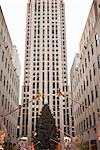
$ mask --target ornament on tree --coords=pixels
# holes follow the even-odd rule
[[[36,144],[35,149],[38,150],[47,150],[47,149],[51,150],[55,150],[56,148],[57,143],[56,143],[58,140],[58,132],[57,128],[55,124],[55,120],[52,115],[49,107],[46,103],[42,109],[41,114],[37,121],[36,127],[36,131],[34,132],[38,133],[34,136],[33,137],[34,146],[36,142],[37,143],[39,144]]]

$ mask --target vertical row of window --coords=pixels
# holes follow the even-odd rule
[[[27,11],[28,9],[27,14],[27,29],[26,42],[26,47],[25,60],[25,76],[24,81],[25,79],[24,83],[26,86],[29,82],[29,76],[30,62],[30,52],[31,38],[31,18],[32,14],[31,13],[32,9],[31,11],[31,3],[28,3],[28,6]]]
[[[8,97],[7,99],[3,93],[2,95],[0,91],[1,101],[1,106],[8,112],[15,110],[14,109],[14,108],[10,103],[8,100]],[[17,115],[16,113],[12,113],[12,117],[13,115],[16,119]]]
[[[13,89],[12,87],[11,89],[11,84],[9,82],[6,78],[7,77],[3,74],[3,70],[1,70],[0,75],[0,81],[4,84],[1,85],[3,85],[3,89],[4,87],[7,93],[8,91],[9,96],[14,100],[12,101],[15,101],[17,105],[18,103],[18,97]],[[3,81],[4,82],[2,82],[2,81]]]
[[[60,127],[60,108],[59,101],[59,97],[57,97],[57,104],[56,106],[55,96],[53,96],[53,115],[55,118],[56,114],[56,110],[57,112],[57,125],[59,129]],[[54,91],[54,93],[55,93],[55,92]]]
[[[17,105],[18,107],[19,85],[19,78],[16,72],[16,68],[14,68],[14,65],[13,65],[11,49],[12,49],[12,44],[10,40],[10,36],[7,27],[6,22],[4,20],[4,16],[2,16],[1,9],[0,7],[0,15],[1,19],[0,28],[0,64],[1,62],[0,67],[0,112],[2,116],[5,114],[14,110]],[[11,116],[12,117],[8,116],[2,118],[4,124],[7,129],[7,132],[8,134],[14,136],[12,137],[16,137],[16,130],[17,116],[17,112],[14,112],[10,114]]]
[[[86,58],[81,62],[83,62],[81,66],[83,67],[79,70],[81,71],[79,72],[77,77],[76,78],[75,83],[74,81],[73,85],[75,89],[79,84],[80,86],[80,82],[82,78],[82,75],[84,75],[86,71],[86,69],[89,69],[88,75],[86,77],[87,87],[89,82],[90,84],[91,80],[92,82],[93,80],[96,75],[96,62],[92,64],[92,68],[90,70],[89,67],[90,63],[93,63],[91,61],[93,57],[91,56],[89,50],[87,53],[87,58]],[[97,59],[98,68],[100,68],[99,65],[100,67],[100,62],[99,64],[100,60],[99,58],[100,58],[98,54]],[[94,50],[92,46],[92,55],[95,53],[93,52]]]
[[[95,98],[94,97],[94,91],[92,90],[90,91],[91,97],[90,99],[90,95],[88,94],[86,99],[85,97],[85,102],[81,102],[83,103],[81,104],[80,105],[76,110],[76,116],[75,114],[76,118],[75,116],[76,120],[79,116],[80,117],[81,114],[85,111],[86,107],[90,106],[92,101],[93,104]],[[95,93],[96,99],[98,96],[98,88],[99,87],[95,86]],[[89,100],[91,99],[91,101]]]
[[[83,71],[83,75],[86,68],[88,68],[89,65],[91,63],[91,61],[94,55],[93,54],[94,54],[94,47],[93,47],[93,43],[90,46],[91,51],[87,51],[87,55],[86,55],[86,58],[82,61],[84,63],[82,64],[82,69],[80,69],[80,74],[78,74],[78,77],[76,81],[77,83],[75,83],[75,88],[77,86],[77,84],[81,84],[79,82],[81,77],[82,78],[82,71]],[[100,55],[97,56],[97,64],[98,64],[98,68],[100,68]],[[96,73],[96,66],[95,63],[93,64],[93,75],[95,76],[95,73]],[[100,41],[98,33],[95,36],[98,42],[97,43],[98,43],[97,46],[98,46],[99,43],[100,43],[99,41]],[[90,70],[90,78],[92,79],[91,75],[92,75]],[[82,60],[82,57],[81,57]],[[81,71],[81,70],[83,70]],[[92,81],[92,80],[91,80]],[[78,81],[78,82],[77,81]]]
[[[28,129],[28,109],[27,108],[23,108],[22,119],[22,135],[27,135]]]
[[[16,80],[16,73],[13,71],[12,66],[13,65],[10,65],[9,61],[6,56],[4,52],[5,51],[0,51],[1,54],[2,52],[1,59],[2,57],[2,62],[1,66],[4,66],[3,70],[1,67],[0,72],[0,80],[1,84],[6,91],[9,95],[10,97],[8,98],[11,98],[17,105],[18,103],[18,95],[15,94],[18,94],[19,90],[19,88],[18,77]],[[5,76],[4,69],[7,74]],[[3,103],[2,104],[3,106]]]
[[[22,118],[22,135],[27,135],[28,129],[28,114],[29,100],[29,92],[28,94],[29,90],[29,86],[28,85],[24,85],[23,94],[23,102],[22,100],[23,105]]]
[[[90,99],[89,102],[87,104],[89,107],[91,103],[93,103],[95,98],[98,98],[98,84],[97,85],[95,85],[94,89],[90,91],[90,93],[88,93],[88,97],[91,97],[91,99],[92,101],[90,102]],[[79,97],[81,97],[81,92],[82,92],[83,95],[86,88],[85,88],[85,81],[84,81],[84,86],[81,85],[81,92],[80,92],[80,89],[79,89],[79,92],[77,92],[77,99],[79,99]],[[87,83],[88,83],[88,82]],[[83,90],[84,90],[84,91]],[[88,99],[89,99],[89,98]]]
[[[7,112],[13,111],[14,109],[14,108],[10,102],[9,102],[7,97],[0,91],[1,107],[1,110],[5,110]],[[15,134],[17,132],[15,130],[16,128],[13,123],[9,120],[6,119],[8,118],[4,118],[4,123],[7,128],[7,130],[11,133]],[[14,112],[11,114],[14,119],[16,120],[17,118],[17,112]]]
[[[66,80],[67,76],[66,73],[67,75],[66,65],[67,61],[66,63],[66,54],[65,49],[66,51],[65,40],[65,22],[64,18],[65,20],[64,15],[64,5],[65,4],[61,3],[62,7],[61,8],[61,18],[62,24],[61,29],[62,27],[61,31],[62,29],[62,56],[63,60],[62,58],[63,64],[62,62],[63,66],[63,72],[62,77],[63,75],[63,80],[64,84],[63,82],[65,88],[67,80],[67,78]]]
[[[29,62],[30,58],[29,55],[29,51],[31,40],[30,36],[31,26],[31,5],[32,4],[28,3],[28,6],[27,11],[28,9],[27,14],[27,29],[26,42],[26,51],[25,56],[26,54],[25,59],[25,74],[24,83],[25,85],[28,84],[29,80],[28,82],[29,76],[29,71],[28,73],[29,67]]]
[[[7,71],[8,75],[10,78],[12,82],[12,83],[17,90],[18,93],[19,84],[18,83],[18,79],[16,78],[16,74],[14,68],[12,70],[12,66],[10,66],[9,62],[7,61],[9,61],[6,57],[4,51],[1,51],[2,55],[1,54],[2,58],[2,65],[3,65],[5,70]],[[7,81],[5,80],[7,80],[5,75],[3,74],[3,70],[1,70],[0,77],[0,81],[2,81],[3,79],[4,76],[4,86],[5,85]],[[13,72],[13,70],[14,70],[14,71]]]
[[[11,135],[15,135],[12,137],[15,137],[16,133],[16,125],[15,125],[8,119],[4,118],[4,123],[7,129],[7,132]]]
[[[90,127],[95,126],[96,125],[95,112],[93,112],[91,116],[90,114],[87,118],[86,116],[86,119],[85,119],[78,124],[77,127],[77,131],[76,129],[77,133],[79,133],[89,128]]]
[[[95,103],[96,110],[97,108],[97,101],[99,94],[99,90],[98,77],[99,61],[99,55],[97,55],[98,47],[99,45],[100,47],[100,40],[99,35],[97,32],[95,35],[95,39],[94,43],[90,44],[88,44],[88,48],[86,45],[85,48],[84,54],[83,58],[81,54],[81,58],[80,67],[79,69],[78,67],[77,74],[74,79],[73,86],[74,90],[77,89],[76,94],[75,94],[78,100],[80,100],[84,95],[86,93],[85,97],[84,102],[81,101],[82,104],[75,110],[75,119],[80,121],[79,122],[77,125],[77,132],[83,131],[91,127],[96,125],[96,117],[95,112],[92,112],[90,116],[89,114],[81,121],[80,119],[83,113],[85,113],[85,110],[89,108],[87,107],[94,105],[91,103]],[[93,59],[96,58],[97,56],[97,59]],[[95,46],[95,50],[94,48]],[[91,89],[90,87],[91,85]]]

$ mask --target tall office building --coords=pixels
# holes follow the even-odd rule
[[[57,89],[61,88],[59,89],[65,93],[67,92],[67,64],[66,49],[65,18],[65,6],[63,0],[29,0],[27,5],[27,9],[26,32],[26,36],[25,55],[24,84],[22,90],[22,100],[21,100],[23,107],[21,113],[21,123],[22,127],[20,131],[20,135],[25,135],[29,137],[31,137],[32,133],[35,129],[36,124],[36,120],[45,102],[47,102],[50,107],[52,113],[54,117],[56,122],[56,126],[62,129],[62,131],[60,135],[61,140],[62,139],[64,135],[63,131],[67,132],[67,129],[69,133],[69,126],[65,125],[67,124],[66,112],[67,114],[65,107],[68,107],[68,99],[66,100],[62,97],[56,97]],[[35,100],[35,96],[37,92],[38,90],[42,95],[42,100],[38,101]],[[31,103],[25,104],[30,101],[33,100]]]
[[[73,63],[70,74],[71,80],[71,87],[72,97],[74,101],[73,110],[74,108],[74,115],[75,125],[76,135],[79,135],[84,142],[85,143],[89,146],[89,149],[94,150],[99,150],[100,148],[100,0],[94,0],[91,6],[87,19],[80,42],[80,53],[76,55],[74,60]],[[74,102],[78,100],[78,103]]]
[[[12,113],[9,115],[5,115],[17,108],[19,105],[19,93],[20,75],[20,64],[19,60],[18,53],[15,46],[13,45],[7,25],[4,17],[3,12],[0,5],[0,131],[2,128],[2,123],[7,130],[7,135],[9,135],[5,138],[5,142],[7,145],[8,150],[10,145],[11,147],[11,143],[13,144],[17,142],[17,125],[18,111],[16,111]]]

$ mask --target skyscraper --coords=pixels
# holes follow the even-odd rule
[[[27,9],[26,32],[26,38],[25,53],[25,57],[24,82],[22,90],[22,102],[21,100],[23,107],[21,113],[21,123],[22,127],[20,131],[20,135],[25,135],[29,137],[31,137],[32,133],[35,129],[36,124],[36,120],[45,102],[49,105],[52,113],[56,121],[56,126],[62,130],[61,134],[60,135],[60,139],[62,139],[64,135],[64,131],[66,132],[68,128],[67,123],[66,111],[65,107],[68,107],[68,100],[69,99],[65,100],[67,98],[62,97],[58,97],[56,96],[57,90],[60,88],[65,94],[67,91],[68,84],[67,79],[68,81],[67,74],[67,64],[66,43],[65,20],[65,6],[63,0],[29,0],[27,5]],[[42,100],[38,101],[35,100],[35,96],[37,92],[38,91],[40,92],[42,96]],[[32,99],[32,102],[31,102],[26,105],[27,102],[31,101]]]

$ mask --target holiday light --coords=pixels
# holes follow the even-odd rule
[[[6,134],[6,131],[5,130],[1,130],[0,133],[0,145],[3,145]]]
[[[56,93],[57,96],[62,96],[67,98],[74,102],[79,104],[80,105],[85,106],[83,107],[87,109],[87,107],[90,111],[90,107],[87,106],[82,103],[79,102],[73,99],[68,97],[68,95],[64,95],[59,88],[57,91],[57,95]],[[96,111],[95,108],[91,108],[91,111],[96,113],[96,114],[100,115],[100,112]]]
[[[76,136],[72,138],[72,142],[78,146],[80,146],[80,145],[82,142],[81,138],[78,136]]]
[[[10,115],[15,112],[19,110],[24,106],[22,105],[20,105],[20,106],[16,108],[12,111],[5,113],[7,114],[1,115],[1,118],[3,118],[9,115]],[[36,100],[38,101],[42,99],[42,93],[41,95],[39,91],[38,91],[34,99]],[[32,102],[33,100],[33,99],[31,100],[30,101],[25,103],[26,106],[27,104]]]

